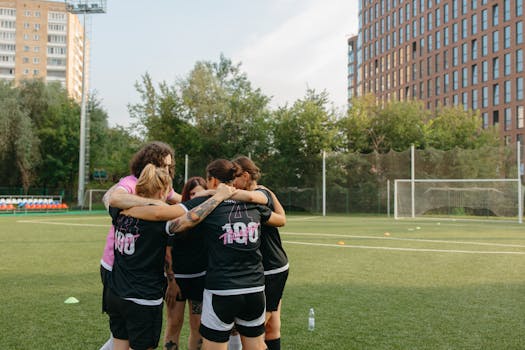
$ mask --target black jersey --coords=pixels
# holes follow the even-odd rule
[[[229,295],[246,293],[252,291],[262,291],[264,287],[264,272],[262,264],[262,257],[259,249],[260,245],[261,223],[267,221],[272,213],[269,207],[232,200],[226,200],[207,216],[194,230],[202,232],[208,251],[208,262],[205,288],[217,294]],[[208,198],[199,197],[183,203],[189,210],[203,202]]]
[[[118,214],[120,211],[110,207],[110,211],[115,229],[115,242],[114,249],[115,259],[109,285],[113,292],[120,297],[142,305],[158,305],[162,303],[163,291],[166,281],[164,274],[164,264],[167,235],[165,230],[166,222],[154,222],[142,220]]]
[[[191,230],[188,232],[178,234],[168,239],[168,243],[172,248],[172,268],[176,278],[187,278],[203,276],[205,274],[207,265],[207,252],[204,240],[203,232],[198,230]]]
[[[278,228],[266,225],[263,225],[261,229],[262,230],[261,243],[261,247],[260,247],[263,259],[264,271],[265,275],[282,272],[288,269],[288,259],[286,254],[282,245],[281,239]],[[271,195],[266,189],[259,188],[257,190],[265,194],[268,199],[268,207],[272,210],[274,210],[274,203]]]

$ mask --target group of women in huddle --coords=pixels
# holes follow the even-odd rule
[[[152,142],[137,153],[131,163],[132,175],[124,178],[108,192],[106,197],[113,224],[108,236],[101,264],[101,273],[104,287],[103,298],[103,309],[109,316],[113,350],[152,349],[157,347],[161,335],[163,302],[167,304],[167,323],[164,340],[164,349],[178,350],[186,303],[189,307],[189,331],[188,349],[226,350],[232,334],[239,333],[244,350],[280,349],[280,318],[281,300],[288,273],[288,260],[282,246],[277,227],[284,225],[286,220],[284,209],[271,191],[257,184],[261,172],[248,157],[239,157],[233,160],[219,159],[212,162],[206,167],[206,178],[194,177],[187,181],[180,196],[171,189],[174,156],[171,147],[161,142]]]

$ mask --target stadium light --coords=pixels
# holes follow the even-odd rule
[[[82,207],[84,203],[85,182],[86,152],[86,126],[87,122],[86,113],[87,94],[86,89],[86,77],[85,79],[86,67],[86,15],[106,13],[106,0],[89,0],[91,1],[83,0],[69,1],[65,1],[67,12],[74,14],[83,14],[83,46],[82,69],[82,80],[81,103],[80,126],[79,164],[78,185],[78,206]]]

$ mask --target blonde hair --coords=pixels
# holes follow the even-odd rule
[[[149,198],[154,198],[158,197],[159,193],[163,196],[167,194],[171,190],[172,186],[172,180],[168,172],[165,168],[161,168],[157,167],[150,163],[145,166],[141,173],[136,185],[136,192],[138,196]]]

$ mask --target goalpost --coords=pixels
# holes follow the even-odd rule
[[[415,179],[414,145],[411,146],[411,179],[396,179],[394,185],[394,219],[424,217],[462,219],[493,219],[518,221],[521,225],[523,221],[523,192],[521,178],[523,174],[523,165],[521,161],[521,145],[518,140],[516,147],[517,177],[509,179]]]
[[[102,199],[107,190],[103,189],[90,189],[85,192],[83,204],[82,209],[86,209],[86,207],[89,211],[93,211],[94,206],[96,210],[99,206],[101,210],[102,209],[105,209],[103,205]]]
[[[520,179],[397,179],[394,184],[394,219],[408,218],[471,219],[486,219],[509,220],[522,222],[521,193]]]

